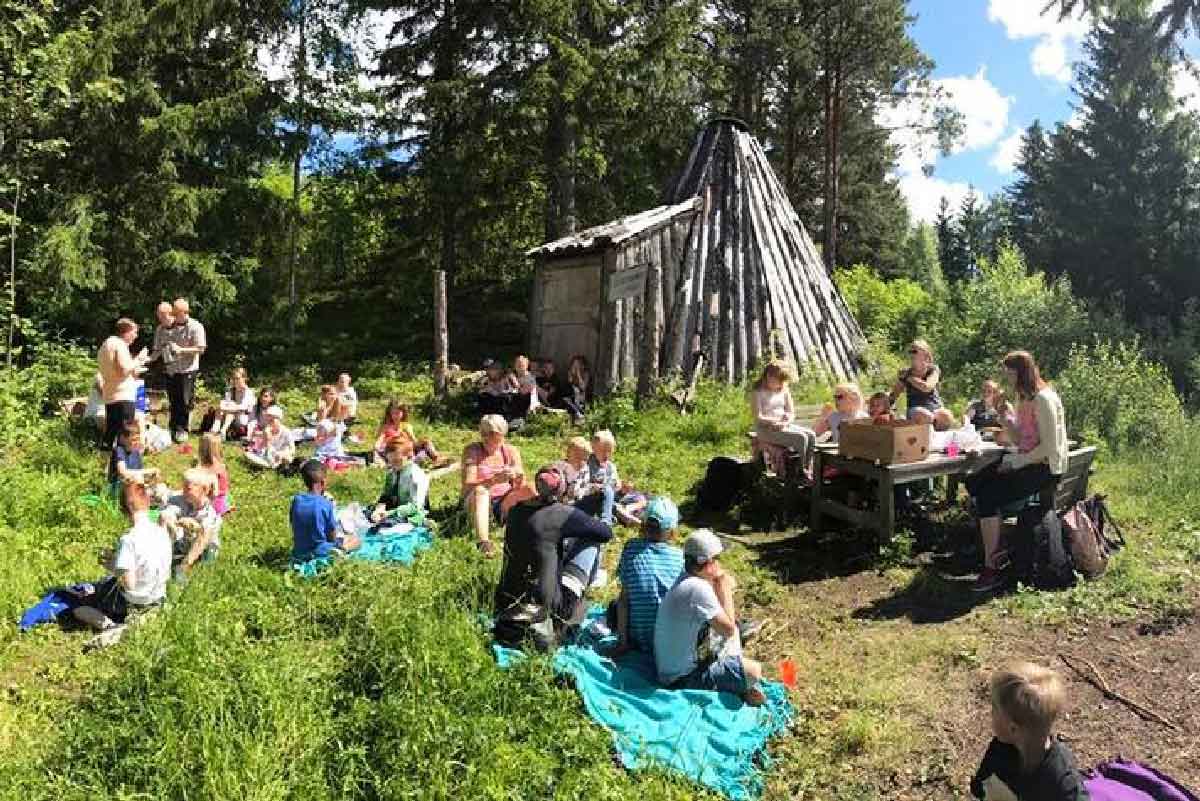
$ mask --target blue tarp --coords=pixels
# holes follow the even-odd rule
[[[757,798],[762,791],[763,771],[767,766],[766,742],[789,725],[793,712],[784,685],[766,680],[761,686],[768,699],[762,707],[750,707],[734,695],[707,691],[664,689],[656,680],[652,657],[633,651],[615,662],[601,653],[616,640],[599,623],[604,618],[601,606],[592,608],[576,642],[560,647],[553,657],[554,671],[571,676],[592,719],[609,729],[622,764],[634,770],[654,764],[676,771],[736,801]],[[503,668],[524,657],[522,652],[493,644],[498,664]]]

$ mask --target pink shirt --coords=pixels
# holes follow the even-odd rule
[[[1031,401],[1019,403],[1017,415],[1017,427],[1019,432],[1018,449],[1019,453],[1028,453],[1034,450],[1040,443],[1038,427],[1036,404]]]
[[[465,461],[467,465],[476,465],[478,476],[481,480],[489,480],[500,468],[513,465],[516,461],[515,449],[506,443],[501,445],[500,449],[494,454],[487,455],[483,445],[478,442],[468,446]],[[504,497],[513,488],[510,482],[493,484],[489,489],[489,495],[493,500]]]

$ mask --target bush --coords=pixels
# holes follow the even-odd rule
[[[1068,423],[1072,430],[1103,439],[1114,451],[1127,447],[1168,445],[1183,420],[1183,409],[1165,367],[1146,359],[1135,341],[1118,343],[1100,342],[1089,347],[1077,346],[1071,350],[1066,368],[1059,374],[1055,383],[1063,400]]]
[[[869,266],[862,264],[836,272],[834,279],[850,310],[867,336],[889,342],[893,349],[900,350],[916,337],[927,321],[936,315],[938,305],[933,297],[914,281],[904,278],[884,280]]]

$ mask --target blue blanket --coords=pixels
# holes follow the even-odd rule
[[[409,524],[400,524],[389,528],[375,529],[364,529],[360,534],[362,541],[361,547],[346,554],[347,560],[411,564],[418,553],[431,547],[433,543],[432,533],[425,527],[413,527]],[[302,576],[308,578],[314,577],[329,568],[334,561],[333,557],[325,556],[302,561],[292,561],[291,568]]]
[[[706,691],[664,689],[657,681],[652,657],[633,651],[615,662],[600,653],[616,641],[599,623],[603,618],[603,609],[593,606],[577,641],[560,647],[552,659],[555,672],[572,676],[591,718],[612,731],[614,745],[623,764],[629,769],[643,768],[653,764],[675,770],[735,801],[759,797],[763,783],[763,768],[767,764],[766,742],[789,725],[793,712],[784,685],[764,680],[761,686],[768,699],[762,707],[752,708],[733,695]],[[525,657],[522,652],[493,644],[498,664],[504,668]]]
[[[90,583],[80,583],[70,587],[51,590],[33,606],[25,611],[19,621],[18,625],[21,632],[25,632],[39,625],[59,620],[63,615],[80,605],[82,599],[93,592],[93,587],[103,579]]]

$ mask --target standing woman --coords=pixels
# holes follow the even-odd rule
[[[1007,567],[1007,554],[999,550],[1001,527],[1000,509],[1016,501],[1026,498],[1055,483],[1068,467],[1069,457],[1064,410],[1057,392],[1042,379],[1034,358],[1027,351],[1013,351],[1001,361],[1008,384],[1015,389],[1018,400],[1016,416],[1007,415],[1003,421],[1012,442],[1017,443],[1017,451],[1005,454],[1001,461],[968,478],[966,487],[975,500],[984,551],[984,568],[975,585],[976,592],[992,592],[1004,583],[1003,569]]]
[[[148,353],[144,348],[135,359],[129,349],[138,336],[138,325],[128,318],[120,318],[115,324],[115,334],[104,341],[97,354],[102,398],[105,405],[106,424],[102,440],[102,448],[111,449],[115,439],[126,423],[135,420],[135,407],[136,377],[145,371],[145,364],[148,359]]]

